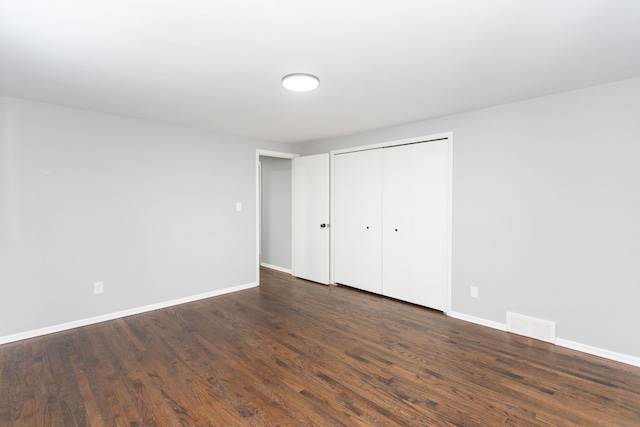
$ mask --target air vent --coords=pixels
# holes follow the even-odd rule
[[[554,322],[535,318],[511,312],[507,312],[507,331],[540,340],[552,343],[555,343],[556,337],[556,323]]]

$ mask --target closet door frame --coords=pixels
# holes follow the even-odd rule
[[[415,137],[399,140],[383,142],[368,145],[330,151],[331,176],[330,181],[330,204],[331,206],[330,211],[331,223],[334,223],[334,210],[335,202],[332,196],[335,194],[334,157],[337,154],[403,145],[440,140],[447,140],[448,150],[448,168],[447,203],[447,265],[446,296],[444,312],[446,314],[451,313],[452,287],[452,212],[453,154],[453,132],[442,133]],[[335,284],[334,271],[335,256],[334,251],[334,230],[330,228],[330,279],[332,284]]]

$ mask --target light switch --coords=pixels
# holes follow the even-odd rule
[[[237,202],[236,205],[236,211],[240,212],[241,210],[242,212],[242,204],[241,202]]]
[[[470,296],[474,298],[479,298],[479,291],[478,287],[474,286],[471,286],[470,289]]]

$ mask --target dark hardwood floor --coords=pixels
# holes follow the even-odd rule
[[[342,287],[326,287],[263,268],[261,287],[179,306],[0,346],[0,426],[266,426],[313,425],[321,426],[418,425],[493,426],[565,425],[640,426],[640,369],[453,319],[434,311]]]

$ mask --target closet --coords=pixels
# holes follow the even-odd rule
[[[440,310],[446,310],[449,264],[449,161],[450,139],[446,139],[334,154],[334,282]]]

